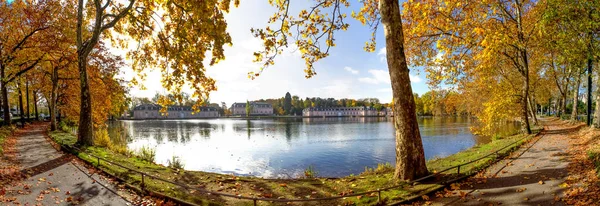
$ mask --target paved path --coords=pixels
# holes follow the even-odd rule
[[[11,196],[17,199],[12,203],[19,203],[23,205],[68,205],[72,204],[91,205],[128,205],[128,202],[112,191],[116,191],[107,181],[95,174],[89,176],[89,171],[78,161],[73,159],[72,155],[67,155],[57,151],[47,140],[44,133],[47,128],[45,124],[37,124],[31,126],[18,137],[16,147],[18,159],[22,168],[22,172],[28,173],[30,177],[15,185],[7,189],[7,197]]]
[[[461,183],[460,188],[451,192],[440,192],[437,197],[432,197],[431,205],[565,205],[559,200],[564,190],[561,186],[568,174],[567,167],[569,161],[566,156],[568,147],[567,134],[575,130],[574,126],[566,127],[557,122],[545,122],[546,130],[537,142],[532,142],[518,150],[513,157],[503,160],[487,169],[484,175],[478,175]],[[449,197],[438,197],[444,194],[449,195],[455,193]]]

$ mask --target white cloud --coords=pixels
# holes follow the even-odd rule
[[[390,77],[388,72],[384,70],[375,70],[374,69],[367,71],[373,76],[371,77],[366,77],[357,79],[361,82],[372,84],[387,83],[389,84],[391,81],[390,82]]]
[[[345,68],[344,66],[344,70],[345,70],[353,74],[357,74],[360,72],[357,70],[355,70],[350,67],[346,66]]]
[[[377,55],[379,55],[377,56],[381,55],[385,56],[387,53],[386,47],[384,47],[379,50]]]
[[[365,77],[357,79],[361,82],[371,84],[376,84],[385,83],[390,84],[391,82],[390,77],[388,71],[382,70],[373,70],[375,69],[367,71],[373,76],[371,77]],[[418,83],[422,82],[422,79],[417,75],[410,75],[409,73],[410,81],[413,83]]]
[[[378,92],[387,93],[391,93],[392,92],[392,88],[383,88],[375,90]]]
[[[409,73],[410,81],[413,83],[418,83],[422,82],[422,79],[417,75],[410,75]]]

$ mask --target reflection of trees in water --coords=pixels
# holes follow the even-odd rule
[[[250,120],[246,120],[247,124],[246,122],[247,126],[246,128],[247,130],[247,135],[248,141],[249,139],[250,141],[251,133],[252,124]]]
[[[200,136],[201,137],[205,139],[210,139],[211,134],[212,130],[211,128],[198,128],[198,131],[197,132]]]
[[[155,142],[163,142],[165,134],[162,132],[165,132],[163,128],[157,128],[156,132],[152,133],[155,135],[153,135],[155,140],[157,141]]]
[[[128,131],[129,128],[122,122],[120,121],[109,121],[108,124],[108,133],[112,143],[118,146],[126,146],[130,141],[131,143],[132,139]]]
[[[179,126],[174,127],[176,128],[166,128],[165,131],[166,129],[167,138],[169,142],[178,142],[178,135],[177,137],[178,133],[177,132],[178,128],[177,127]]]
[[[291,129],[292,131],[291,127],[292,127],[290,122],[286,122],[285,125],[285,135],[288,142],[288,144],[291,140],[292,138]]]
[[[187,122],[182,122],[178,121],[177,123],[182,126],[178,127],[178,133],[179,141],[180,143],[184,143],[189,142],[190,138],[190,131],[189,131]]]
[[[375,123],[382,122],[391,121],[391,118],[383,117],[313,117],[309,118],[303,118],[303,122],[308,124],[313,123]]]

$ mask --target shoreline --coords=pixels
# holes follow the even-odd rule
[[[168,177],[174,175],[173,181],[194,185],[202,185],[206,190],[266,198],[272,197],[290,199],[297,199],[301,197],[319,198],[337,196],[341,194],[350,194],[373,190],[379,188],[384,188],[403,183],[392,178],[393,166],[380,163],[379,167],[367,169],[359,175],[351,175],[337,178],[311,177],[300,179],[270,179],[251,176],[238,176],[208,172],[179,170],[139,159],[133,155],[124,155],[102,147],[87,147],[84,153],[74,154],[81,159],[95,166],[97,160],[86,155],[87,153],[108,158],[113,161],[159,177]],[[468,149],[440,159],[434,159],[427,161],[430,172],[434,173],[448,167],[476,158],[481,155],[521,138],[530,139],[534,136],[520,135],[508,136],[486,144],[478,145]],[[173,197],[196,203],[205,203],[211,199],[210,203],[223,204],[244,204],[243,200],[220,199],[213,196],[193,195],[182,191],[177,187],[146,179],[145,188],[151,191],[157,191]],[[439,184],[424,183],[413,187],[389,191],[382,195],[392,201],[407,199],[424,191],[439,187]],[[139,184],[141,180],[138,174],[109,164],[101,164],[99,168],[109,174],[120,178],[133,185]],[[339,199],[335,201],[311,202],[320,205],[327,205],[354,202],[361,204],[371,204],[376,201],[378,197],[364,196],[360,198]],[[77,139],[71,134],[58,131],[49,134],[55,142],[71,147]],[[486,158],[471,167],[465,167],[460,173],[466,173],[487,166],[489,160],[494,160]],[[507,149],[502,153],[509,153],[521,143]]]
[[[393,119],[393,116],[252,116],[248,117],[232,116],[224,116],[220,117],[216,117],[196,118],[168,118],[170,119],[162,118],[150,118],[142,119],[124,118],[114,119],[109,121],[136,121],[157,120],[201,120],[222,119],[226,119],[249,120],[272,119],[322,119],[345,118],[386,118]],[[460,116],[448,115],[440,116],[428,115],[423,116],[417,116],[417,118],[432,118],[453,117],[474,118],[469,116]]]

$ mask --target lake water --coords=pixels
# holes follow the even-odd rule
[[[373,167],[380,163],[395,163],[395,133],[393,124],[389,118],[355,118],[272,119],[264,120],[220,119],[194,120],[159,120],[137,121],[118,121],[110,124],[110,135],[116,143],[126,144],[130,150],[137,150],[143,146],[156,148],[156,163],[167,165],[167,161],[176,155],[184,164],[186,170],[191,170],[275,178],[299,177],[310,165],[318,172],[318,176],[335,177],[361,173],[367,167]],[[466,149],[478,144],[489,142],[490,138],[471,134],[469,127],[474,125],[474,120],[458,117],[437,117],[433,118],[419,118],[419,122],[426,158],[444,157]],[[509,124],[500,132],[509,133],[517,131],[519,125]]]

